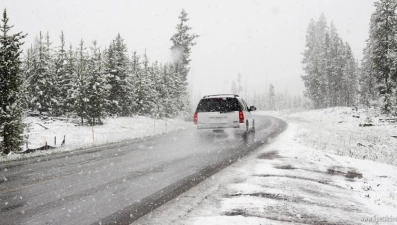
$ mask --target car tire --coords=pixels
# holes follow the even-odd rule
[[[246,145],[248,144],[249,136],[250,131],[248,122],[247,120],[246,127],[246,128],[242,136],[243,141]]]
[[[243,140],[245,145],[248,147],[253,144],[255,143],[255,124],[253,119],[253,124],[251,130],[248,125],[248,123],[246,129],[246,130],[243,135]]]

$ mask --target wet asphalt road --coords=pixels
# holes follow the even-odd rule
[[[198,139],[195,128],[150,138],[140,139],[90,148],[73,152],[0,164],[0,224],[128,224],[192,187],[204,179],[208,177],[252,151],[262,144],[270,137],[275,136],[284,130],[286,124],[281,120],[271,117],[255,115],[256,128],[255,141],[251,140],[248,147],[241,138],[235,138],[220,134],[216,137]]]

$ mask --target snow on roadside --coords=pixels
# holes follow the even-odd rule
[[[41,120],[37,117],[27,117],[23,122],[30,124],[29,137],[29,143],[28,148],[32,149],[44,146],[46,143],[51,146],[60,147],[65,136],[65,146],[51,150],[41,151],[25,154],[18,154],[12,153],[6,156],[0,156],[0,162],[5,161],[17,160],[32,157],[70,151],[83,148],[109,143],[117,142],[131,139],[147,137],[175,131],[193,126],[191,122],[186,122],[180,119],[160,119],[155,120],[148,117],[138,116],[136,117],[128,117],[108,118],[104,121],[104,125],[100,125],[92,127],[88,126],[76,126],[76,124],[60,120],[49,120],[45,121]],[[56,146],[54,143],[54,137],[56,137]]]
[[[397,166],[397,123],[381,122],[383,118],[376,109],[360,109],[357,111],[347,107],[336,107],[331,108],[290,114],[285,116],[286,122],[293,122],[298,124],[300,128],[297,133],[297,138],[300,142],[313,148],[325,151],[334,154],[347,156],[359,159],[368,159],[373,161],[382,162]]]
[[[293,223],[316,224],[373,224],[380,221],[386,224],[397,224],[397,218],[395,214],[397,210],[397,168],[391,165],[327,153],[320,149],[311,148],[300,144],[302,140],[297,138],[302,130],[302,123],[290,121],[288,130],[272,141],[270,145],[263,147],[246,157],[226,168],[178,197],[138,220],[133,224],[289,224]]]

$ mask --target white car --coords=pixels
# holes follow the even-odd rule
[[[252,116],[250,112],[256,110],[256,107],[252,106],[248,108],[248,107],[245,101],[237,95],[231,94],[221,94],[219,95],[212,95],[204,96],[200,101],[194,114],[194,124],[196,124],[199,131],[210,130],[216,132],[233,131],[234,133],[241,134],[245,135],[251,132],[255,132],[255,121]]]

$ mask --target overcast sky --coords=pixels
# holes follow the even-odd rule
[[[288,91],[293,94],[300,94],[305,90],[300,77],[303,73],[301,62],[305,44],[306,29],[311,18],[317,19],[323,11],[328,21],[333,21],[341,37],[350,44],[357,59],[361,59],[365,41],[368,37],[368,28],[370,17],[374,9],[372,0],[260,0],[244,1],[226,0],[222,1],[172,0],[127,0],[106,1],[102,0],[83,1],[77,0],[59,1],[51,0],[2,0],[2,6],[7,8],[11,24],[15,25],[13,32],[22,31],[28,34],[25,44],[29,46],[40,31],[49,33],[54,46],[59,45],[59,35],[63,29],[67,43],[72,43],[76,48],[81,38],[89,46],[94,39],[98,41],[99,46],[106,47],[119,32],[126,42],[130,54],[135,49],[142,55],[145,49],[151,61],[167,62],[171,61],[170,38],[175,32],[179,14],[182,8],[188,12],[192,31],[200,36],[197,40],[197,44],[192,50],[191,72],[189,80],[195,95],[200,95],[231,92],[231,82],[236,79],[239,72],[243,75],[244,86],[249,94],[265,92],[270,83],[274,84],[276,91]]]

